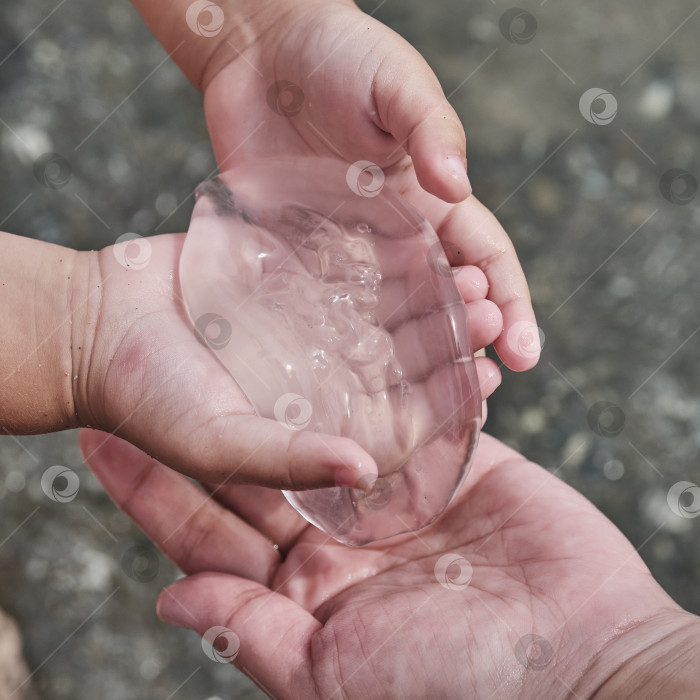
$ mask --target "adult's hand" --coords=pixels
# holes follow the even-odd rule
[[[254,487],[237,486],[209,487],[207,493],[119,439],[84,430],[80,443],[88,463],[114,500],[188,576],[169,586],[160,597],[158,611],[163,620],[205,634],[217,626],[216,634],[230,645],[218,651],[256,678],[276,698],[474,697],[485,698],[651,697],[660,690],[676,694],[697,689],[697,672],[685,660],[698,649],[699,619],[682,611],[653,579],[634,548],[608,520],[577,492],[491,437],[482,435],[471,474],[446,512],[430,528],[359,549],[347,548],[309,525],[286,504],[281,494]]]

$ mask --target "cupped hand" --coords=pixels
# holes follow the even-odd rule
[[[447,100],[436,77],[420,54],[397,34],[347,1],[306,0],[279,5],[273,23],[245,48],[221,37],[217,57],[210,62],[225,66],[204,83],[205,111],[219,170],[262,158],[317,155],[342,159],[349,164],[365,161],[358,169],[358,188],[378,189],[384,182],[400,193],[432,222],[453,265],[476,265],[486,274],[487,297],[499,307],[504,323],[494,345],[504,364],[517,371],[533,367],[539,357],[540,343],[527,285],[511,241],[493,215],[472,195],[465,167],[465,134],[459,118]]]
[[[489,436],[483,434],[470,476],[446,512],[430,528],[355,550],[337,543],[301,519],[278,493],[251,486],[209,487],[204,491],[117,438],[83,430],[80,443],[89,465],[113,499],[187,575],[162,592],[157,610],[164,621],[193,629],[215,644],[219,659],[231,659],[276,698],[430,698],[540,698],[589,697],[627,662],[687,623],[684,614],[656,583],[631,544],[592,504],[558,479]]]
[[[184,234],[140,238],[94,253],[81,254],[89,270],[89,288],[76,297],[75,324],[83,326],[82,341],[76,343],[74,394],[79,423],[117,434],[184,474],[210,482],[251,483],[278,488],[295,489],[337,485],[355,486],[360,478],[377,474],[377,465],[367,452],[349,438],[293,430],[275,420],[259,417],[231,375],[195,335],[181,298],[178,269]],[[474,352],[493,341],[500,330],[500,314],[493,303],[484,299],[486,285],[478,268],[466,268],[459,283],[467,308]],[[493,360],[482,357],[476,363],[482,397],[487,398],[500,382],[500,374]],[[288,340],[281,336],[277,340],[282,346]]]

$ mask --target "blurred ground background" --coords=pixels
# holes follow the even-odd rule
[[[635,0],[574,2],[522,1],[515,13],[501,0],[438,1],[386,0],[375,13],[426,55],[467,127],[470,174],[476,194],[496,212],[512,236],[528,276],[546,347],[538,368],[522,376],[504,371],[504,382],[492,401],[488,429],[583,492],[639,547],[653,574],[680,604],[700,614],[699,519],[676,517],[667,506],[667,492],[677,481],[699,482],[700,372],[698,368],[700,212],[696,180],[700,175],[699,5],[688,0],[662,4]],[[166,57],[126,0],[109,3],[6,0],[0,9],[0,229],[80,248],[105,247],[126,231],[146,234],[187,229],[193,187],[214,170],[199,97]],[[82,464],[74,432],[48,436],[0,439],[0,605],[19,622],[37,697],[55,699],[260,698],[260,692],[234,669],[208,661],[195,634],[161,625],[153,612],[158,592],[178,574],[112,505]],[[49,502],[40,488],[41,475],[50,465],[67,465],[80,476],[80,497],[66,504]],[[46,152],[57,152],[69,161],[73,175],[63,188],[49,189],[34,176],[35,160]],[[580,97],[593,87],[610,93],[580,109]]]

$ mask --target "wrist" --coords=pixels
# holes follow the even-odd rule
[[[3,309],[2,342],[0,346],[0,424],[4,430],[16,434],[49,432],[78,426],[73,396],[74,352],[83,352],[73,345],[81,345],[80,320],[73,310],[79,304],[78,291],[83,285],[90,253],[82,253],[63,247],[6,233],[0,233],[0,254],[2,278],[0,289],[0,304]]]
[[[617,700],[628,697],[697,697],[700,686],[700,670],[697,662],[700,655],[700,618],[683,610],[671,610],[638,624],[607,642],[594,658],[574,690],[581,697],[590,697],[596,700]]]
[[[154,35],[193,85],[203,93],[217,73],[243,53],[259,43],[273,27],[285,25],[290,17],[298,11],[314,5],[328,5],[332,3],[355,6],[353,0],[219,0],[208,8],[203,1],[200,7],[192,0],[131,0]]]

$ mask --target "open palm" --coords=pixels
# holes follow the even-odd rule
[[[489,283],[488,298],[498,305],[503,315],[503,331],[494,344],[504,364],[518,371],[533,367],[539,355],[539,344],[526,282],[511,242],[493,215],[470,194],[470,188],[464,169],[465,134],[459,118],[446,99],[436,77],[420,54],[396,33],[346,2],[292,3],[269,29],[248,47],[236,47],[229,41],[222,41],[221,49],[230,59],[205,87],[205,111],[219,170],[262,158],[315,155],[342,159],[350,164],[363,160],[381,168],[381,176],[432,222],[453,265],[476,265],[483,270]],[[360,186],[379,187],[366,169]]]
[[[353,486],[359,478],[377,471],[374,461],[356,442],[345,437],[293,430],[273,419],[259,417],[234,379],[193,331],[180,294],[178,267],[185,234],[176,234],[134,239],[89,255],[97,256],[88,299],[86,351],[76,376],[76,401],[81,424],[116,433],[184,474],[212,482],[251,483],[290,489],[340,485]],[[494,341],[501,329],[501,316],[493,302],[484,299],[486,288],[481,271],[468,267],[460,277],[459,286],[466,303],[474,352]],[[476,363],[482,395],[485,399],[500,383],[500,373],[492,360],[481,356]],[[277,340],[282,347],[289,340],[279,333]]]
[[[570,689],[591,692],[586,675],[591,662],[605,650],[606,661],[615,667],[614,640],[682,613],[654,580],[632,546],[610,522],[576,491],[492,438],[483,434],[473,468],[461,492],[438,521],[425,530],[359,549],[342,546],[308,524],[288,506],[281,495],[258,487],[235,486],[211,487],[208,494],[119,439],[84,430],[80,443],[90,466],[116,502],[188,576],[167,588],[159,600],[159,613],[166,621],[193,629],[213,643],[220,659],[232,659],[275,697],[404,697],[553,698],[570,696]]]

